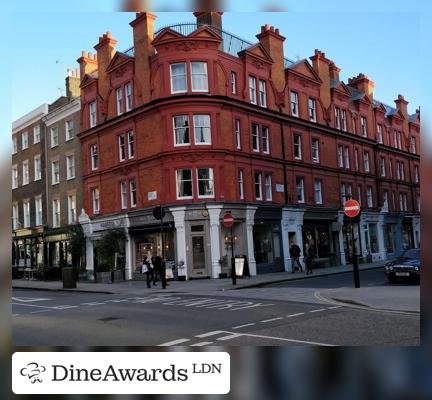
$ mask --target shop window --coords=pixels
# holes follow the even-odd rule
[[[394,225],[392,224],[385,224],[384,233],[384,240],[387,253],[394,253],[395,249],[395,232]]]
[[[280,231],[278,223],[265,222],[267,223],[255,223],[253,230],[254,251],[255,259],[257,264],[264,264],[281,263]]]
[[[322,222],[324,223],[304,223],[303,228],[303,239],[304,251],[311,248],[316,258],[327,258],[331,257],[333,244],[332,243],[332,238],[330,232],[330,224]]]
[[[373,253],[377,253],[379,252],[378,239],[377,228],[377,224],[369,224],[369,230],[370,248],[370,252]]]

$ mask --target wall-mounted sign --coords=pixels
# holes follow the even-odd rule
[[[152,192],[148,192],[148,199],[149,201],[154,200],[158,199],[157,198],[157,191],[150,191]]]
[[[282,192],[283,194],[284,190],[284,185],[282,184],[276,184],[276,192]]]

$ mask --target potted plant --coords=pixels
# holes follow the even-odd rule
[[[125,242],[126,238],[123,229],[111,229],[104,234],[101,240],[96,243],[97,262],[96,275],[96,281],[105,283],[118,281],[124,279],[123,268],[123,256],[120,255],[124,253]]]

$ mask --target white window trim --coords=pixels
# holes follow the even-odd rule
[[[257,105],[257,93],[256,89],[257,81],[255,77],[250,75],[249,76],[248,81],[249,95],[249,99],[251,104]],[[252,88],[251,83],[254,83],[254,85]],[[253,96],[250,95],[253,93]]]
[[[74,134],[71,135],[73,136],[69,136],[69,134],[68,123],[72,123],[72,132],[74,129],[74,123],[73,119],[71,119],[66,121],[65,122],[65,141],[67,142],[73,139],[74,138]]]
[[[12,208],[12,226],[13,230],[15,230],[19,229],[20,222],[19,221],[19,208],[18,203],[13,203]]]
[[[232,71],[231,72],[231,88],[232,94],[237,94],[237,76],[236,72]]]
[[[66,156],[66,174],[67,180],[75,179],[76,175],[75,177],[75,156],[74,154],[70,154]],[[68,160],[72,157],[73,161],[73,173],[72,177],[69,173],[70,169],[70,164]]]
[[[297,117],[299,116],[299,105],[298,92],[292,91],[290,91],[290,107],[291,115]],[[292,109],[292,105],[294,102],[296,111],[295,114]],[[292,95],[295,95],[295,102],[292,101]]]
[[[121,181],[120,184],[120,195],[121,205],[121,209],[127,209],[128,207],[128,201],[127,188],[126,181]],[[124,188],[124,192],[123,190]],[[126,196],[123,196],[124,195]]]
[[[23,227],[26,228],[30,227],[31,225],[31,217],[30,204],[30,200],[26,199],[28,200],[23,200]]]
[[[136,203],[137,197],[137,190],[136,181],[133,179],[129,181],[129,189],[131,208],[135,208],[137,205],[137,201]],[[133,202],[133,198],[132,193],[133,193],[132,188],[132,184],[136,185],[135,186],[135,191],[134,189],[135,195],[135,202]]]
[[[41,139],[40,134],[40,125],[36,125],[38,126],[33,127],[33,144],[41,143],[40,142]],[[36,134],[36,133],[38,130],[38,140]]]
[[[323,205],[322,187],[322,181],[319,179],[314,179],[314,196],[315,204],[321,205],[322,203]],[[321,199],[317,200],[317,192],[316,188],[317,188],[316,184],[319,183],[319,188],[320,198]]]
[[[258,90],[260,105],[261,107],[266,108],[267,106],[267,99],[266,82],[265,80],[259,79],[258,84]],[[263,88],[263,91],[261,90],[261,84]],[[263,96],[261,99],[261,95],[263,94]]]
[[[51,181],[52,186],[60,183],[60,165],[59,160],[53,160],[55,161],[51,161]],[[58,166],[58,179],[59,180],[55,181],[55,173],[54,164],[57,164]]]
[[[308,101],[308,106],[309,120],[316,123],[317,119],[316,100],[313,98],[309,98]],[[313,107],[312,109],[311,104],[312,102]],[[313,113],[311,113],[311,110],[313,110]]]
[[[338,159],[338,166],[339,168],[343,168],[344,166],[344,152],[343,145],[338,145],[337,153]]]
[[[128,112],[132,110],[133,106],[133,91],[132,82],[130,82],[125,85],[126,109],[126,112]],[[127,92],[127,88],[130,87],[130,95],[128,96]],[[130,98],[130,102],[129,100]]]
[[[171,90],[171,94],[182,93],[186,93],[188,90],[187,70],[187,65],[185,62],[182,62],[178,63],[174,63],[170,64],[170,80]],[[174,91],[173,86],[173,80],[172,67],[175,65],[184,65],[185,67],[185,74],[184,74],[186,81],[186,86],[185,90],[182,90]]]
[[[175,170],[176,182],[176,198],[179,200],[189,199],[193,199],[193,172],[191,168],[180,168]],[[179,188],[178,171],[180,171],[181,170],[190,170],[191,172],[191,181],[192,195],[190,196],[179,196]]]
[[[34,181],[38,181],[42,179],[42,172],[41,155],[39,154],[34,156]],[[37,170],[36,166],[37,159],[39,162],[39,175],[37,178]]]
[[[238,175],[239,192],[239,196],[242,201],[244,198],[244,181],[243,170],[239,170]]]
[[[349,147],[346,146],[344,149],[344,157],[345,169],[350,169],[351,165],[350,155],[350,151]]]
[[[28,185],[30,181],[30,177],[29,162],[28,160],[24,160],[22,166],[22,186],[24,186]],[[27,173],[26,175],[24,166],[27,166]],[[27,177],[26,181],[25,178],[25,177]]]
[[[190,121],[189,114],[182,114],[180,115],[174,115],[172,118],[173,129],[174,141],[174,147],[180,147],[189,146],[192,144],[191,141],[191,126]],[[188,122],[189,136],[189,142],[187,143],[177,143],[176,133],[175,118],[178,117],[187,117]]]
[[[14,137],[13,135],[12,142],[13,140],[12,154],[17,154],[18,150],[18,146],[16,134]]]
[[[312,162],[317,163],[321,162],[320,161],[319,140],[318,138],[311,138],[311,147],[312,155],[311,153],[312,158]],[[315,141],[317,144],[317,156],[318,157],[314,158],[314,149],[313,145]]]
[[[100,197],[99,188],[93,188],[91,189],[92,197],[92,202],[93,214],[98,214],[100,211]],[[97,209],[95,206],[96,194],[97,192]]]
[[[342,109],[341,112],[341,118],[342,126],[342,130],[346,132],[347,130],[347,115],[346,110]]]
[[[212,144],[212,132],[211,119],[211,115],[209,114],[193,114],[193,135],[194,145],[199,146],[207,146]],[[195,128],[196,130],[195,120],[195,116],[208,116],[209,118],[209,127],[210,132],[209,136],[210,140],[209,142],[204,142],[204,143],[196,141],[196,135]]]
[[[306,203],[305,202],[305,198],[304,183],[304,179],[303,177],[299,177],[299,179],[301,183],[301,200],[298,199],[298,194],[297,187],[298,189],[297,180],[297,176],[296,178],[296,191],[297,203],[302,204]]]
[[[206,168],[197,168],[196,170],[196,174],[197,180],[196,178],[197,192],[197,197],[200,198],[214,198],[215,196],[214,174],[213,168],[209,167],[208,168],[204,167]],[[199,192],[199,182],[200,180],[198,178],[198,169],[205,169],[209,170],[209,181],[212,181],[213,185],[213,194],[209,195],[200,195]]]
[[[255,172],[254,175],[254,192],[256,200],[261,201],[263,200],[262,181],[262,176],[261,172]],[[259,196],[258,198],[256,195],[256,187],[257,185],[256,176],[258,176]]]
[[[367,126],[367,121],[366,117],[362,116],[360,117],[361,129],[362,137],[368,137]]]
[[[15,165],[12,165],[12,170],[11,168],[12,174],[12,189],[14,189],[18,188],[19,184],[18,179],[18,168],[17,164],[13,164]]]
[[[293,139],[294,160],[302,160],[302,139],[300,134],[294,134]],[[296,146],[296,137],[299,139],[298,146],[297,146],[299,150],[299,156],[294,155],[297,153],[295,152]]]
[[[98,122],[97,121],[97,105],[96,101],[94,101],[89,103],[89,124],[90,128],[92,128],[96,126]],[[92,108],[94,105],[94,113],[92,113]],[[93,117],[94,114],[94,119]]]
[[[251,126],[252,132],[252,151],[258,153],[260,150],[260,136],[259,132],[260,130],[260,126],[257,124],[252,124],[252,128]],[[253,128],[255,125],[257,129],[256,130],[257,133],[256,138],[257,147],[256,150],[253,146],[253,140],[255,135],[254,134],[254,130]]]
[[[96,166],[94,161],[95,157],[95,153],[93,152],[93,148],[96,147],[96,158],[98,158],[98,148],[97,144],[92,144],[89,146],[90,150],[90,158],[91,170],[94,171],[98,169],[98,165],[99,161],[97,161]]]
[[[135,135],[133,130],[129,130],[127,133],[127,137],[128,155],[128,159],[134,159],[135,155],[136,148],[135,143]],[[131,155],[132,151],[131,150],[132,148],[131,143],[133,144],[133,155]],[[131,142],[131,136],[133,139]]]
[[[119,136],[118,134],[118,141],[119,157],[119,161],[121,162],[125,161],[127,156],[126,153],[126,139],[124,134],[120,134]],[[122,153],[121,138],[123,138],[123,156],[122,158]]]
[[[265,177],[265,188],[266,200],[268,201],[272,201],[272,181],[271,176],[270,174],[266,174]],[[270,190],[270,196],[267,196],[267,188],[271,189]],[[269,178],[269,183],[268,185],[267,178]]]
[[[76,195],[72,194],[71,194],[67,196],[68,202],[68,224],[72,224],[76,222],[77,217],[76,202]],[[74,198],[75,203],[75,207],[74,209],[75,213],[75,217],[72,212],[72,207],[71,207],[73,198]]]
[[[50,130],[50,140],[51,148],[57,147],[59,144],[59,138],[58,127],[51,127]],[[56,138],[56,142],[54,142],[54,138],[55,136]],[[56,132],[56,136],[54,134],[54,132]]]
[[[52,223],[53,227],[59,227],[61,223],[61,215],[60,200],[58,199],[53,199],[52,202]],[[57,204],[58,206],[58,213],[56,212],[57,210],[55,205]],[[58,215],[58,221],[57,218],[57,213]]]
[[[264,126],[262,126],[261,133],[261,138],[263,150],[263,153],[268,154],[270,154],[270,131],[268,127]],[[266,141],[267,145],[267,149],[264,148],[264,131],[268,132],[267,133],[267,139]]]
[[[24,150],[28,148],[29,148],[29,141],[28,132],[26,131],[24,132],[22,132],[21,138],[22,146],[22,150]],[[24,147],[24,136],[26,138],[26,142],[25,140],[26,145]]]
[[[207,62],[197,61],[191,61],[190,66],[190,72],[191,80],[192,92],[195,92],[208,93],[209,89],[209,85],[208,72]],[[205,75],[203,74],[194,74],[192,71],[192,66],[194,63],[203,64],[205,65],[205,73],[207,80],[207,89],[194,89],[193,84],[193,75]]]
[[[116,89],[116,100],[117,114],[118,116],[123,114],[123,91],[121,86]]]

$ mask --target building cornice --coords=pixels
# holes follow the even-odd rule
[[[63,106],[58,108],[44,116],[42,120],[47,126],[51,126],[61,120],[66,118],[79,111],[81,107],[80,97],[76,97],[70,102]]]
[[[44,103],[30,112],[26,114],[20,118],[12,122],[12,132],[13,134],[40,120],[42,117],[48,113],[48,104]]]

